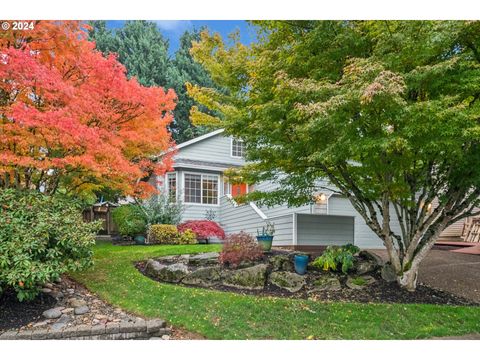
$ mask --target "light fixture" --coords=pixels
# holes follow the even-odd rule
[[[326,194],[322,193],[320,193],[315,196],[315,200],[316,204],[320,205],[322,204],[326,204],[327,197]]]

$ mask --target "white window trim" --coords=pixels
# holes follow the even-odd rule
[[[172,171],[174,172],[167,172],[165,175],[165,193],[168,198],[169,198],[170,193],[169,195],[170,190],[169,185],[169,181],[168,176],[172,174],[175,174],[176,182],[176,190],[175,203],[178,202],[179,198],[179,188],[178,183],[179,185],[179,176],[177,171]]]
[[[230,155],[232,158],[243,159],[244,159],[244,156],[234,156],[233,153],[233,144],[234,138],[232,137],[230,137]],[[244,143],[244,141],[240,139],[237,139],[235,140],[240,141]]]
[[[183,172],[182,180],[183,198],[183,203],[187,205],[199,206],[214,207],[220,207],[220,175],[216,174],[205,173],[195,172]],[[201,191],[201,203],[196,203],[188,202],[186,201],[185,180],[187,174],[192,175],[200,175],[201,177],[201,183],[200,181],[201,187],[200,186]],[[204,175],[211,176],[216,176],[217,178],[217,204],[204,204],[203,201],[203,177]]]

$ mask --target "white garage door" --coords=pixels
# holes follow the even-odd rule
[[[349,216],[312,215],[310,214],[297,214],[297,245],[319,245],[323,246],[332,245],[344,245],[349,243],[354,244],[354,218]]]

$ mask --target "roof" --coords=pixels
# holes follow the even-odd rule
[[[224,132],[224,129],[220,129],[213,131],[198,137],[192,139],[182,143],[176,145],[176,148],[179,149],[186,147],[193,144],[204,140],[217,135]]]
[[[222,171],[234,167],[238,167],[241,165],[229,163],[214,162],[208,161],[179,158],[175,159],[174,167],[177,168],[183,167],[188,168],[200,168],[206,170],[213,170]]]

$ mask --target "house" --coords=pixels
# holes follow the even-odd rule
[[[166,174],[164,178],[156,179],[159,190],[184,205],[183,221],[203,219],[213,217],[223,228],[227,234],[242,231],[255,235],[267,222],[273,223],[275,227],[274,245],[300,248],[314,246],[339,245],[352,243],[362,248],[383,248],[383,244],[376,234],[371,230],[346,198],[332,192],[321,189],[315,194],[316,201],[300,207],[290,207],[283,205],[271,207],[259,206],[252,202],[240,205],[234,201],[234,197],[256,189],[266,191],[274,189],[276,184],[268,182],[248,186],[244,184],[230,184],[224,174],[225,169],[245,165],[243,141],[224,135],[223,128],[177,145],[177,152],[174,156],[174,170]],[[457,224],[446,230],[451,237],[461,226]],[[393,223],[392,227],[399,231],[398,224]]]

